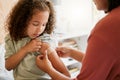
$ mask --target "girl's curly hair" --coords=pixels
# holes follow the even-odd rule
[[[32,17],[36,10],[44,11],[48,10],[50,14],[49,15],[48,24],[47,22],[46,28],[44,32],[49,33],[47,34],[51,34],[55,26],[55,13],[52,2],[48,0],[19,0],[18,2],[13,8],[10,13],[6,22],[7,31],[8,30],[10,35],[12,39],[13,40],[17,41],[23,38],[24,36],[25,38],[25,35],[28,23]]]

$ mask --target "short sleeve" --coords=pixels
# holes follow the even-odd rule
[[[52,35],[48,34],[44,34],[38,38],[42,39],[41,40],[41,41],[49,43],[52,48],[56,48],[58,46],[58,42],[56,38],[55,40],[55,37]]]
[[[13,43],[10,37],[10,35],[7,35],[5,38],[5,59],[6,59],[14,53],[15,53],[15,51]]]

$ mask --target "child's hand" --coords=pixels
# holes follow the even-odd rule
[[[36,38],[36,39],[31,40],[28,44],[25,45],[22,49],[26,50],[26,53],[31,52],[38,52],[40,50],[41,46],[41,44],[42,44],[40,40]]]

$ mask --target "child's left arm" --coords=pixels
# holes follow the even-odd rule
[[[65,75],[70,77],[70,74],[68,70],[64,64],[61,60],[59,56],[57,54],[55,50],[55,49],[48,48],[47,50],[49,61],[50,59],[51,63],[55,69],[64,74]]]
[[[45,53],[46,50],[47,52],[48,57],[51,62],[51,63],[56,70],[65,75],[70,77],[70,74],[68,70],[60,58],[57,54],[55,50],[56,49],[51,48],[49,44],[45,42],[43,42],[40,50],[41,53]]]
[[[49,60],[50,60],[54,68],[65,75],[70,77],[69,71],[68,70],[60,58],[57,54],[57,53],[54,48],[58,45],[55,44],[57,43],[55,37],[52,35],[47,34],[43,34],[43,36],[40,36],[41,41],[43,42],[40,50],[41,53],[45,53],[45,51],[47,51]]]

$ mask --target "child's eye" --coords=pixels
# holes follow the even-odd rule
[[[39,26],[39,24],[38,23],[34,23],[31,25],[35,26]]]

